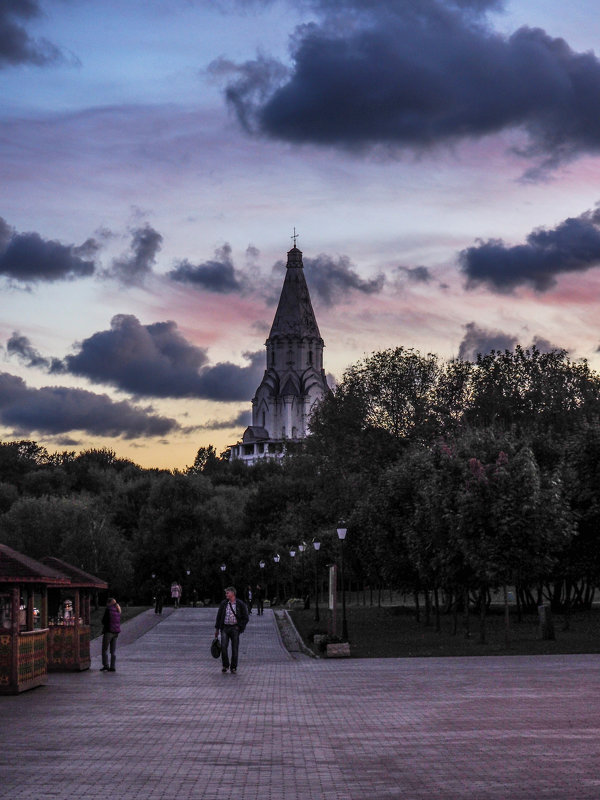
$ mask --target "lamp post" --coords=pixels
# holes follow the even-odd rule
[[[191,599],[190,578],[191,571],[188,567],[186,570],[187,581],[186,582],[186,590],[189,596],[189,604],[192,605]]]
[[[220,566],[221,575],[222,595],[224,591],[224,574],[226,570],[226,565],[227,564],[223,563]]]
[[[346,643],[348,640],[348,634],[346,614],[345,594],[344,571],[344,542],[347,532],[345,525],[342,521],[337,529],[337,533],[341,547],[341,573],[342,595],[342,640]]]
[[[289,549],[289,553],[291,560],[290,564],[291,582],[291,593],[292,597],[295,597],[294,576],[294,560],[296,553],[296,551],[293,546]]]
[[[279,572],[278,567],[280,560],[280,554],[276,553],[273,558],[275,563],[276,585],[276,601],[279,602],[280,595]]]
[[[316,622],[320,620],[319,611],[319,594],[318,571],[318,555],[320,547],[320,541],[313,539],[313,545],[315,552],[315,614],[314,618]]]
[[[262,593],[262,597],[257,595],[257,613],[262,615],[263,607],[263,601],[266,594],[266,588],[264,580],[262,576],[264,573],[265,566],[265,562],[262,558],[259,562],[259,567],[261,571],[260,585],[260,589]]]
[[[309,606],[309,596],[305,596],[305,587],[304,564],[304,558],[303,554],[306,548],[306,543],[302,542],[298,547],[299,552],[300,550],[301,572],[301,594],[304,600],[304,607],[306,610]]]

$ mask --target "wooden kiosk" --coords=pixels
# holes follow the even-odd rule
[[[45,683],[47,675],[48,601],[48,587],[68,586],[70,580],[49,566],[15,551],[0,543],[0,694],[16,694]]]
[[[74,566],[54,557],[46,557],[41,561],[66,578],[69,583],[66,587],[62,586],[48,587],[48,671],[80,671],[88,669],[91,665],[90,648],[90,620],[91,592],[106,591],[108,587],[106,582]]]

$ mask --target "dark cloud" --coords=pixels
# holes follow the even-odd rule
[[[235,269],[231,256],[231,246],[227,244],[215,251],[215,258],[204,262],[198,265],[192,265],[189,261],[185,260],[179,263],[176,268],[167,274],[171,280],[195,286],[214,293],[225,294],[244,291],[247,285],[245,277]]]
[[[493,30],[483,13],[500,5],[488,2],[450,2],[443,0],[398,0],[384,3],[365,0],[318,2],[318,21],[298,27],[291,38],[293,66],[291,73],[266,56],[237,66],[222,60],[214,65],[214,72],[230,78],[225,93],[245,129],[291,142],[341,146],[355,149],[383,145],[417,151],[433,146],[510,130],[526,132],[527,142],[521,154],[537,160],[530,173],[531,178],[582,153],[596,153],[600,148],[600,62],[593,53],[575,53],[562,38],[553,38],[541,29],[522,27],[508,37]]]
[[[242,411],[235,417],[225,421],[213,420],[209,420],[203,425],[197,427],[197,430],[221,430],[242,427],[248,427],[251,423],[251,412],[247,411]]]
[[[549,353],[559,351],[563,351],[568,353],[569,351],[556,345],[552,343],[547,339],[543,337],[538,336],[534,336],[532,343],[532,347],[536,349],[541,353]]]
[[[162,235],[146,223],[142,226],[131,231],[132,241],[128,252],[119,258],[112,261],[112,268],[107,275],[115,277],[126,285],[142,285],[147,277],[152,273],[156,260],[156,255],[160,250],[163,239]]]
[[[31,344],[29,339],[17,332],[13,332],[6,345],[6,351],[9,356],[15,356],[28,367],[41,367],[48,368],[50,364],[49,360],[43,357]]]
[[[208,73],[216,80],[228,80],[234,76],[234,80],[227,87],[225,93],[226,99],[235,109],[239,120],[245,129],[249,131],[256,127],[256,110],[268,102],[274,87],[281,83],[290,75],[290,70],[275,59],[259,55],[257,59],[238,66],[229,60],[221,58],[214,61],[208,66]]]
[[[104,383],[141,396],[178,398],[191,397],[230,401],[247,400],[252,397],[264,371],[264,352],[243,354],[249,362],[248,366],[240,366],[227,362],[209,366],[206,350],[189,343],[179,331],[175,322],[171,321],[142,325],[134,315],[117,315],[111,321],[111,328],[94,334],[79,344],[77,353],[66,357],[60,366],[60,370],[84,377],[96,383]]]
[[[31,39],[22,22],[26,23],[40,15],[39,3],[35,0],[0,0],[0,68],[22,64],[30,64],[41,66],[62,61],[63,57],[61,52],[56,46],[44,39],[38,40]]]
[[[199,395],[208,399],[226,401],[251,400],[263,376],[265,367],[265,350],[260,351],[243,353],[244,358],[249,362],[247,366],[241,366],[228,362],[223,362],[203,369],[200,374],[198,387]]]
[[[385,280],[382,273],[369,281],[361,278],[351,265],[350,259],[344,255],[335,258],[322,254],[314,258],[304,258],[303,260],[309,286],[312,294],[320,299],[325,305],[330,306],[346,299],[353,291],[365,294],[377,294],[382,290]]]
[[[465,361],[476,362],[478,354],[485,355],[489,353],[493,350],[497,352],[502,352],[506,350],[513,350],[517,342],[517,338],[508,334],[498,331],[491,331],[477,326],[473,321],[464,326],[466,331],[465,335],[460,344],[458,357]]]
[[[177,397],[194,396],[200,368],[204,366],[208,359],[206,351],[187,342],[178,330],[175,322],[169,321],[143,326],[135,316],[121,314],[112,318],[110,330],[100,331],[78,344],[78,353],[65,357],[62,367],[64,371],[87,378],[94,382],[109,384],[136,394],[158,397]]]
[[[59,280],[71,279],[90,276],[94,273],[96,265],[93,257],[101,247],[95,239],[89,239],[80,246],[62,244],[53,240],[44,240],[36,232],[19,234],[7,224],[4,219],[0,218],[0,274],[10,279],[24,283],[32,283],[40,281],[53,282]]]
[[[432,279],[431,271],[427,267],[419,266],[413,268],[400,266],[395,270],[400,276],[404,276],[408,281],[416,283],[430,283]]]
[[[172,419],[152,414],[149,410],[136,408],[127,401],[115,402],[106,395],[99,395],[85,390],[60,387],[29,388],[22,379],[7,373],[0,373],[0,424],[11,428],[19,435],[28,435],[34,432],[53,435],[79,430],[98,436],[122,436],[126,438],[145,436],[161,436],[179,429],[177,422]]]
[[[586,212],[577,218],[568,218],[553,229],[538,228],[527,236],[526,244],[506,246],[502,240],[489,240],[464,250],[459,255],[460,266],[466,276],[468,289],[484,284],[494,291],[508,293],[520,285],[529,285],[542,292],[554,287],[558,274],[585,271],[600,264],[600,209]]]

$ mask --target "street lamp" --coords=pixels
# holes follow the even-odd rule
[[[320,620],[319,611],[319,594],[318,571],[318,554],[320,547],[320,541],[313,539],[313,545],[315,552],[315,614],[314,618],[316,622]]]
[[[348,639],[348,634],[346,614],[345,592],[344,573],[344,542],[347,532],[344,522],[340,522],[337,532],[341,547],[341,573],[342,595],[342,640],[347,643]]]
[[[261,577],[260,581],[261,589],[263,593],[263,598],[267,596],[266,591],[267,588],[265,584],[264,579]],[[265,561],[262,558],[259,562],[259,567],[262,575],[264,570],[266,565]],[[258,614],[262,613],[262,602],[257,596],[258,608]]]
[[[276,599],[279,603],[280,595],[279,574],[278,565],[280,561],[280,556],[277,552],[273,557],[276,567],[275,571],[276,575]]]
[[[224,574],[226,570],[226,564],[222,563],[220,566],[221,575],[222,593],[224,592]]]
[[[296,551],[293,546],[289,549],[289,554],[291,558],[290,566],[291,576],[291,591],[292,597],[295,597],[294,576],[294,560],[296,553]]]
[[[305,542],[303,542],[297,547],[300,552],[301,570],[301,594],[304,600],[304,609],[308,608],[308,600],[305,596],[305,589],[304,566],[304,558],[303,554],[306,548]]]

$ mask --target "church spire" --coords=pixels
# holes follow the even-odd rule
[[[285,451],[289,442],[299,442],[307,435],[313,408],[329,390],[323,366],[323,354],[324,344],[318,328],[303,270],[302,253],[296,245],[297,235],[294,228],[293,247],[287,252],[287,267],[281,294],[269,336],[266,342],[266,368],[261,382],[252,401],[252,424],[245,430],[242,441],[231,447],[231,459],[240,458],[249,463],[268,457],[280,457]]]
[[[295,244],[287,254],[286,274],[273,324],[268,339],[284,336],[295,336],[321,339],[304,274],[303,267],[302,252]],[[298,235],[294,234],[294,238]]]

